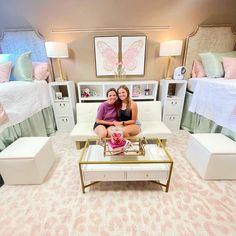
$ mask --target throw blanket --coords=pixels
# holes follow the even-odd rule
[[[202,81],[198,81],[197,85],[196,85],[190,106],[189,111],[197,113],[215,122],[216,123],[233,131],[236,132],[236,79],[226,80],[228,79],[207,79]]]
[[[6,113],[9,118],[8,122],[0,126],[0,132],[6,128],[19,123],[23,121],[45,108],[50,106],[51,104],[49,92],[48,85],[45,81],[36,81],[32,82],[18,81],[13,81],[9,82],[0,84],[0,101],[5,110]]]
[[[0,126],[8,122],[9,120],[9,119],[1,103],[0,104]]]

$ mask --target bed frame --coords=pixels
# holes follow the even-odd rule
[[[183,59],[183,64],[186,68],[185,79],[187,79],[191,77],[192,64],[195,59],[199,59],[199,53],[210,52],[223,52],[232,51],[235,49],[236,39],[236,33],[234,27],[231,25],[199,25],[194,32],[189,35],[186,41],[184,58]]]

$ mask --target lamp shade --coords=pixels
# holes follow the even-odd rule
[[[162,42],[160,44],[160,54],[158,55],[163,56],[177,56],[181,55],[182,49],[182,45],[183,41],[181,40],[170,40],[172,41],[168,41]]]
[[[48,41],[49,42],[45,42],[46,52],[48,57],[53,58],[67,58],[68,56],[68,48],[67,44],[62,42]]]

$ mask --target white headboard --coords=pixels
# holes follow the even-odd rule
[[[232,25],[201,25],[203,26],[198,26],[196,30],[187,38],[185,48],[185,52],[183,64],[186,68],[186,72],[185,77],[186,79],[190,78],[192,67],[193,60],[199,58],[199,53],[208,52],[222,52],[231,51],[235,49],[236,38],[236,34]]]

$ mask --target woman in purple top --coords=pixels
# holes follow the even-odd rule
[[[110,126],[114,126],[114,122],[116,121],[117,117],[116,107],[117,93],[115,88],[109,88],[106,94],[107,96],[107,101],[104,102],[99,105],[97,112],[96,121],[93,128],[95,132],[100,138],[104,138],[108,136]]]

